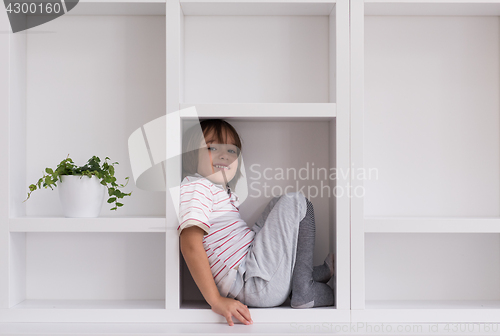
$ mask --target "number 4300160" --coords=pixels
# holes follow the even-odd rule
[[[56,13],[54,14],[60,13],[62,8],[60,3],[50,3],[18,2],[10,3],[7,5],[6,10],[10,15],[11,13],[18,14],[47,14]]]

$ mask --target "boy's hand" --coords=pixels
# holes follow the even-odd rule
[[[214,312],[225,317],[229,326],[233,326],[234,324],[231,317],[233,316],[245,325],[249,325],[253,323],[250,314],[248,307],[237,300],[220,296],[211,306]]]

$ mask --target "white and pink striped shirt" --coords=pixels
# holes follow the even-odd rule
[[[229,196],[221,185],[215,184],[199,174],[184,178],[180,187],[180,205],[179,209],[180,223],[178,230],[179,235],[184,228],[195,225],[203,229],[206,233],[203,243],[215,282],[218,286],[221,294],[226,295],[234,279],[237,268],[247,255],[250,245],[253,241],[255,234],[240,217],[238,197],[234,192]]]

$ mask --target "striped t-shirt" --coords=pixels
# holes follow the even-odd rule
[[[234,274],[237,267],[244,259],[254,238],[255,234],[240,217],[238,197],[234,192],[229,196],[221,185],[215,184],[199,174],[186,177],[182,182],[180,188],[180,205],[179,209],[180,223],[178,229],[179,235],[184,228],[195,225],[203,229],[206,233],[203,243],[214,279],[218,287],[222,286],[221,282],[226,282],[228,273]]]

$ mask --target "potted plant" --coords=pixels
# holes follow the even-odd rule
[[[46,168],[45,172],[36,184],[30,184],[28,195],[24,202],[29,199],[32,192],[42,187],[46,188],[50,187],[52,190],[59,185],[59,194],[65,217],[97,217],[100,212],[104,198],[104,194],[107,188],[108,197],[107,203],[114,203],[114,207],[109,210],[116,210],[124,205],[118,201],[126,196],[130,196],[132,193],[124,193],[119,189],[124,187],[128,184],[117,184],[114,175],[115,171],[114,166],[119,162],[108,163],[109,158],[107,156],[102,164],[100,158],[95,156],[89,159],[85,165],[78,167],[69,156],[60,162],[56,169]],[[124,179],[128,180],[129,176]]]

